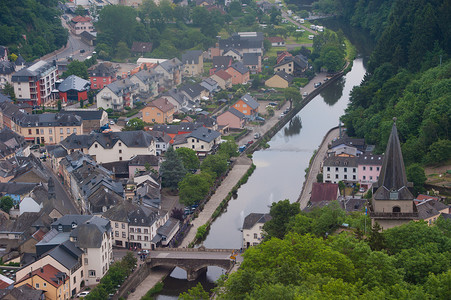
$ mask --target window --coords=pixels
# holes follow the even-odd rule
[[[119,226],[119,225],[116,221],[115,223],[115,228],[118,228]]]
[[[51,142],[53,142],[53,137],[50,137],[49,140]]]
[[[247,112],[247,110],[243,110],[243,113],[246,114]]]
[[[122,232],[122,238],[126,238],[126,233],[124,232]]]
[[[73,282],[75,285],[76,281],[76,277],[73,278]]]
[[[364,165],[363,168],[364,172],[366,169],[366,167]]]
[[[353,175],[353,180],[357,179],[356,178],[356,175]]]
[[[95,277],[96,275],[96,274],[95,270],[89,270],[88,272],[88,276],[91,277]]]
[[[93,81],[96,82],[96,78],[93,78]]]
[[[122,229],[125,229],[125,224],[123,222],[122,227]]]
[[[49,132],[49,134],[52,134],[52,129],[50,127]]]
[[[122,150],[120,148],[119,153],[122,153]]]
[[[356,173],[356,168],[353,168],[353,173]]]
[[[366,180],[366,176],[363,176],[363,180]]]
[[[83,278],[83,270],[81,270],[81,278]],[[66,285],[67,287],[67,284]]]
[[[137,228],[137,232],[140,233],[141,233],[141,228]]]
[[[148,236],[145,236],[144,239],[146,241],[148,241]]]
[[[138,240],[140,241],[141,240],[141,236],[137,236]]]
[[[134,233],[132,232],[134,232],[134,228],[130,228],[130,232]]]
[[[106,81],[106,79],[103,79],[104,84]]]
[[[119,231],[115,231],[115,236],[118,237],[119,237]]]
[[[395,206],[392,208],[392,212],[397,213],[401,212],[401,208],[399,206]]]
[[[254,233],[254,239],[257,239],[258,238],[258,234],[256,233]]]
[[[376,170],[379,171],[380,169],[380,167],[376,167]]]
[[[77,129],[75,127],[73,130],[73,133],[77,133]]]
[[[373,176],[370,176],[370,180],[373,180]]]
[[[45,281],[43,284],[43,287],[46,287],[47,285]]]
[[[347,168],[345,166],[344,171],[345,172],[347,172]]]
[[[370,169],[371,172],[373,169],[373,167],[368,168]]]
[[[87,265],[88,263],[88,258],[84,258],[84,264]]]
[[[336,174],[335,177],[335,179],[338,179],[338,174]]]
[[[337,166],[335,169],[335,170],[337,173],[339,169],[338,168]]]
[[[67,128],[67,134],[70,134],[70,128]]]
[[[35,286],[36,289],[39,289],[39,283],[36,283]]]
[[[144,229],[144,233],[147,234],[148,233],[148,229]]]
[[[94,147],[97,148],[98,148],[98,144],[94,144]]]
[[[243,104],[243,107],[247,107],[247,105],[245,104]]]
[[[32,130],[30,129],[28,129],[28,134],[31,135],[32,134]]]
[[[58,231],[63,231],[63,226],[61,225],[58,226]]]
[[[39,134],[39,129],[36,129],[36,134]]]
[[[63,134],[63,128],[60,128],[60,134]]]
[[[204,145],[201,145],[201,149],[204,149]]]
[[[347,179],[347,175],[344,175],[344,179]]]
[[[40,129],[40,134],[43,135],[44,133],[44,129]]]
[[[327,167],[327,171],[330,171],[330,167]]]
[[[119,157],[119,161],[122,161],[122,157]]]
[[[196,146],[192,145],[192,149],[196,148],[194,147]]]
[[[131,235],[130,238],[132,240],[134,240],[134,235]]]

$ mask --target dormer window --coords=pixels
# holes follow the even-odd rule
[[[390,192],[390,200],[398,200],[399,195],[398,191],[394,190],[393,190],[391,191]]]

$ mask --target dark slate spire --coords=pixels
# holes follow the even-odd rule
[[[53,179],[51,176],[48,181],[48,199],[52,199],[56,198],[55,191],[55,186],[53,180]]]
[[[408,200],[413,199],[413,196],[407,188],[407,179],[397,130],[396,125],[396,117],[394,121],[386,149],[382,167],[379,177],[378,184],[379,187],[373,197],[377,200]]]

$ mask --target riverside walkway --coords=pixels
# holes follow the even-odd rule
[[[297,202],[299,202],[301,210],[305,208],[310,198],[313,182],[316,182],[316,175],[320,172],[321,162],[325,159],[328,148],[328,146],[332,141],[334,139],[339,137],[339,128],[334,128],[327,133],[318,149],[318,150],[309,169],[307,177],[304,183],[303,188]]]

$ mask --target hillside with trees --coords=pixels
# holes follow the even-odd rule
[[[348,109],[342,119],[347,127],[349,135],[365,138],[368,143],[377,145],[377,151],[382,152],[387,142],[393,117],[397,117],[397,123],[405,160],[407,165],[414,163],[436,164],[449,160],[451,156],[450,128],[451,110],[451,64],[448,57],[451,52],[451,29],[448,18],[451,13],[451,5],[449,1],[441,0],[424,1],[418,0],[409,1],[405,0],[388,1],[382,0],[361,0],[356,2],[348,1],[334,1],[343,4],[337,13],[354,24],[371,31],[377,40],[377,45],[371,56],[367,73],[361,85],[353,89]],[[320,7],[332,2],[321,0],[314,7]]]
[[[25,59],[29,61],[37,58],[62,47],[66,44],[68,36],[67,30],[61,26],[60,13],[56,7],[58,0],[2,0],[0,3],[0,44],[9,48],[10,53],[21,54]]]

